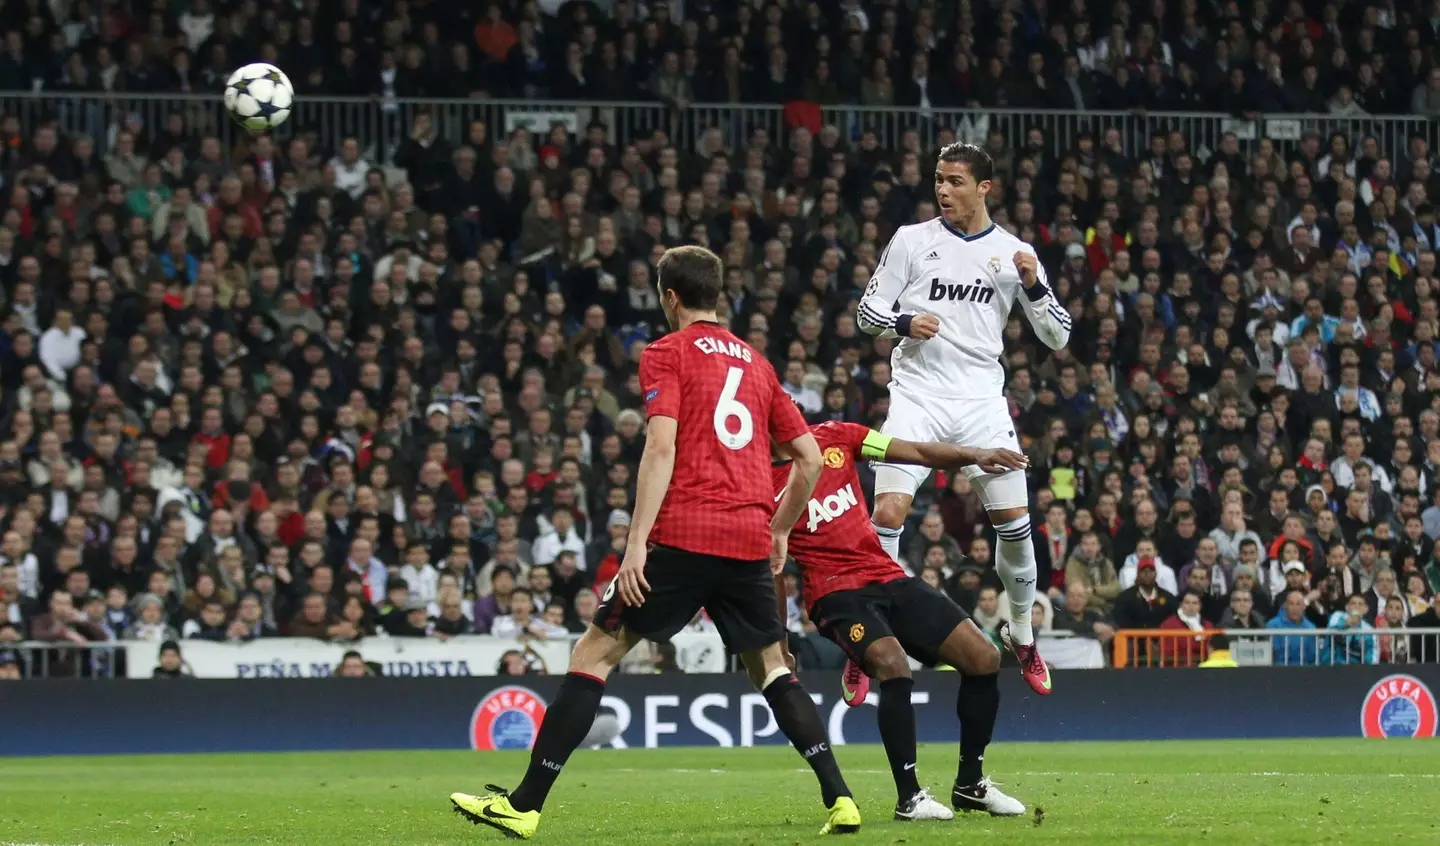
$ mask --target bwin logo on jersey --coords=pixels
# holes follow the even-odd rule
[[[851,485],[848,484],[834,493],[821,499],[813,498],[808,502],[808,519],[807,530],[812,533],[823,523],[827,523],[839,517],[858,504],[858,499]]]
[[[933,301],[945,300],[986,304],[991,302],[995,294],[994,288],[984,284],[983,280],[977,278],[973,284],[956,283],[952,284],[944,282],[938,278],[933,278],[930,286],[929,299]]]

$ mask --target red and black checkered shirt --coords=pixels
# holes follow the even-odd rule
[[[803,573],[803,599],[808,608],[826,594],[857,589],[873,584],[881,584],[907,577],[906,573],[882,548],[873,527],[856,463],[862,460],[862,445],[872,430],[862,425],[839,422],[827,422],[811,428],[822,454],[822,470],[807,507],[790,536],[789,551]],[[773,487],[777,496],[784,491],[789,479],[790,464],[772,466]]]
[[[786,443],[807,433],[806,421],[781,387],[772,365],[759,353],[719,324],[702,322],[666,336],[646,348],[641,358],[639,375],[648,415],[674,418],[678,423],[674,473],[649,541],[693,552],[741,560],[767,559],[770,549],[769,523],[775,505],[770,472],[771,440]]]

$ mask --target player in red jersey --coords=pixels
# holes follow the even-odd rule
[[[868,673],[880,681],[879,727],[897,789],[896,820],[952,819],[954,814],[920,787],[916,773],[915,715],[911,701],[913,681],[907,654],[927,665],[943,663],[956,668],[962,677],[956,706],[961,725],[960,760],[951,803],[958,810],[982,810],[998,816],[1023,814],[1025,805],[1001,792],[983,774],[983,759],[999,708],[999,651],[951,598],[909,575],[885,552],[872,528],[855,463],[861,459],[948,469],[973,464],[989,474],[1027,468],[1025,456],[1006,449],[971,449],[950,444],[905,442],[857,424],[827,422],[811,428],[822,452],[823,470],[788,546],[803,575],[802,596],[819,631],[843,648],[853,664],[863,669],[861,690],[847,677],[843,693],[848,704],[859,705],[868,689]],[[788,484],[790,471],[782,463],[773,470],[777,492]]]
[[[722,264],[716,255],[698,246],[668,250],[656,266],[660,299],[672,332],[645,349],[638,373],[649,416],[628,546],[618,574],[607,589],[593,623],[574,646],[569,671],[540,728],[525,777],[513,793],[494,787],[484,796],[452,794],[452,803],[464,817],[524,839],[534,835],[545,798],[571,753],[580,745],[593,724],[609,673],[639,640],[668,641],[704,608],[730,651],[740,653],[752,682],[763,692],[779,727],[816,772],[828,815],[821,834],[857,832],[861,815],[840,772],[816,705],[787,666],[784,625],[774,579],[786,561],[788,539],[821,473],[821,455],[813,435],[783,389],[769,361],[718,323],[716,308],[722,288]],[[774,497],[770,482],[771,445],[791,462],[784,496]]]

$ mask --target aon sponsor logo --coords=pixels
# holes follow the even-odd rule
[[[858,504],[858,499],[851,485],[847,485],[836,492],[823,498],[812,498],[808,505],[808,531],[812,533],[823,523],[827,523],[839,517]]]

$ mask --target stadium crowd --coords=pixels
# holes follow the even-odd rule
[[[430,637],[475,633],[555,639],[583,629],[623,555],[644,428],[635,363],[665,325],[653,285],[654,260],[669,245],[703,243],[726,261],[726,309],[736,332],[773,359],[787,391],[813,420],[884,421],[891,343],[857,332],[854,307],[895,227],[934,216],[931,150],[803,122],[727,149],[718,130],[679,150],[660,131],[616,146],[606,124],[503,136],[479,120],[449,138],[422,112],[384,169],[378,138],[325,138],[311,125],[225,149],[216,130],[175,113],[159,126],[116,113],[95,137],[64,131],[59,120],[0,118],[0,648],[24,641]],[[1223,135],[1213,149],[1191,149],[1183,132],[1158,133],[1128,155],[1119,130],[1080,135],[1065,148],[1038,125],[984,139],[999,174],[988,196],[995,220],[1035,244],[1077,328],[1069,348],[1043,356],[1018,315],[1007,330],[1008,396],[1031,455],[1045,628],[1108,642],[1117,629],[1440,627],[1432,601],[1440,582],[1440,393],[1435,152],[1418,136],[1394,159],[1363,129],[1280,146]],[[331,94],[657,99],[674,107],[762,99],[875,105],[1191,109],[1440,115],[1440,3],[1085,4],[859,3],[564,3],[207,3],[170,4],[26,3],[7,6],[0,89],[210,92],[243,60],[277,61],[310,99]],[[1004,619],[988,526],[963,476],[950,474],[918,501],[904,563],[961,601],[990,632]],[[1436,659],[1398,638],[1281,641],[1277,663]],[[835,659],[793,599],[791,623],[802,660],[824,666]]]

